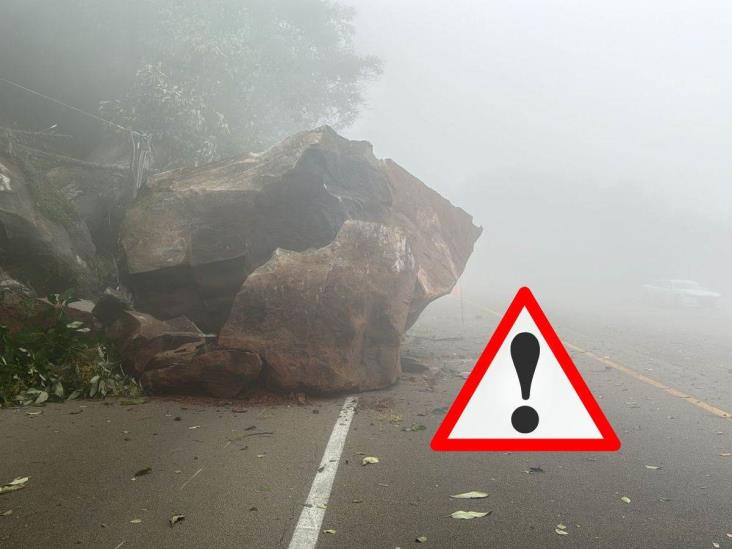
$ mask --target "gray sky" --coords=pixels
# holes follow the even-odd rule
[[[730,149],[732,77],[728,62],[732,56],[732,2],[724,1],[657,0],[644,2],[617,0],[603,2],[580,0],[505,1],[432,0],[345,0],[359,11],[356,20],[358,49],[381,56],[385,64],[384,76],[370,88],[368,108],[359,122],[345,133],[374,142],[377,155],[391,157],[468,210],[466,180],[479,174],[486,183],[525,177],[601,185],[623,183],[640,184],[649,194],[663,193],[666,200],[712,214],[727,212],[732,204]]]

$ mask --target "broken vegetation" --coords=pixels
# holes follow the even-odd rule
[[[80,321],[71,319],[67,312],[70,294],[49,296],[47,309],[39,320],[37,313],[37,300],[30,298],[22,304],[26,311],[26,321],[20,327],[12,330],[7,326],[0,324],[0,406],[17,405],[41,405],[48,401],[61,401],[82,398],[103,398],[109,395],[137,397],[141,394],[141,388],[137,382],[123,373],[109,346],[94,334],[91,327]]]

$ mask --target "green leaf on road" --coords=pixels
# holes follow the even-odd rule
[[[486,516],[491,512],[487,512],[467,511],[460,510],[452,513],[450,516],[455,519],[462,519],[467,520],[477,518],[481,518]]]
[[[181,514],[175,514],[170,517],[169,522],[171,528],[177,523],[184,520],[185,519],[185,515]]]
[[[621,501],[627,504],[631,503],[631,499],[630,498],[626,496],[623,496],[619,499],[621,499]]]
[[[20,477],[15,479],[8,484],[0,485],[0,494],[8,493],[19,490],[26,487],[26,485],[30,477]]]
[[[449,497],[456,499],[480,499],[488,497],[488,493],[477,491],[471,491],[469,492],[462,493],[460,494],[452,495]]]

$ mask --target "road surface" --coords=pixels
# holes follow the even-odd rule
[[[433,368],[425,374],[404,373],[399,384],[391,389],[358,395],[344,410],[345,397],[267,402],[220,402],[191,399],[150,399],[143,405],[122,405],[119,401],[66,403],[28,409],[0,410],[0,483],[30,475],[27,488],[0,496],[0,547],[186,548],[241,547],[264,548],[312,547],[315,539],[319,548],[402,548],[414,546],[418,537],[427,537],[422,546],[444,548],[583,548],[592,547],[695,548],[732,547],[732,420],[725,414],[732,410],[732,321],[725,311],[651,309],[639,306],[565,306],[542,302],[543,308],[624,445],[615,453],[434,453],[428,443],[497,323],[508,302],[498,299],[466,299],[462,309],[454,296],[433,304],[409,333],[405,352]],[[486,517],[458,521],[449,515],[459,509],[489,512]],[[487,499],[453,500],[450,495],[473,490],[488,492]],[[365,456],[379,457],[379,464],[361,465]],[[180,513],[186,518],[170,527],[169,518]],[[150,473],[134,477],[147,467]]]

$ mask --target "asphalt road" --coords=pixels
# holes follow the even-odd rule
[[[458,299],[450,297],[432,305],[408,335],[405,352],[433,367],[427,374],[404,374],[399,384],[391,389],[359,395],[320,528],[318,548],[408,548],[425,535],[424,547],[579,548],[595,547],[694,548],[732,547],[732,419],[722,416],[732,410],[732,319],[725,311],[660,310],[634,306],[565,306],[542,303],[549,318],[623,443],[621,451],[610,453],[435,453],[428,448],[431,437],[493,330],[508,301],[467,299],[461,313]],[[236,402],[151,399],[143,405],[125,406],[118,401],[69,403],[36,409],[0,410],[0,483],[30,475],[27,488],[0,496],[0,548],[58,547],[140,548],[288,547],[321,462],[344,401],[344,397],[306,401]],[[491,512],[486,517],[456,521],[449,515],[458,509]],[[488,492],[486,499],[454,500],[449,495],[474,490]],[[361,466],[363,456],[379,457],[379,463]],[[167,520],[176,513],[186,517],[171,528]],[[137,471],[150,467],[150,473],[133,479]]]

